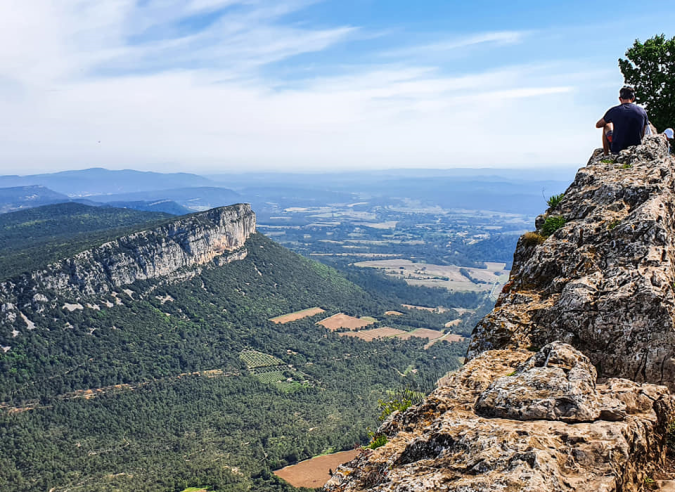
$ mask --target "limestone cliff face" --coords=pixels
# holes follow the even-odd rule
[[[675,387],[675,332],[674,319],[675,165],[661,137],[653,137],[609,162],[596,152],[586,167],[580,170],[560,205],[546,214],[564,218],[566,224],[547,238],[528,234],[518,242],[511,278],[492,312],[474,329],[466,366],[445,378],[423,404],[393,415],[378,430],[389,442],[376,450],[367,450],[354,460],[338,468],[324,489],[333,492],[359,491],[562,492],[641,492],[651,487],[653,474],[665,464],[667,430],[675,415],[675,406],[667,386]],[[542,233],[546,215],[537,219],[537,229]]]
[[[569,343],[587,355],[603,377],[621,377],[675,387],[675,176],[675,159],[669,156],[664,138],[654,136],[639,147],[623,152],[615,162],[608,162],[598,153],[578,173],[560,205],[547,214],[565,217],[565,225],[541,244],[524,237],[518,243],[510,281],[498,299],[496,307],[476,328],[471,341],[469,359],[489,349],[541,347],[555,340]]]
[[[141,280],[157,279],[174,274],[180,270],[205,264],[213,260],[228,261],[245,257],[244,244],[255,231],[255,215],[248,204],[237,204],[183,217],[165,225],[120,238],[62,261],[54,263],[43,269],[26,274],[0,284],[0,324],[14,321],[20,315],[17,309],[25,306],[32,311],[40,311],[39,305],[57,296],[64,299],[75,301],[107,293],[119,287]]]

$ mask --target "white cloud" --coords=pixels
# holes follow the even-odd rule
[[[388,51],[382,54],[391,57],[403,57],[436,54],[460,50],[464,50],[473,47],[489,45],[494,46],[502,46],[520,43],[531,33],[520,31],[499,31],[495,32],[488,32],[459,37],[432,43],[419,45],[398,49]]]
[[[308,169],[476,166],[566,163],[585,158],[595,136],[591,131],[579,135],[579,127],[597,119],[588,108],[573,104],[574,82],[585,75],[562,65],[521,65],[452,76],[435,65],[422,66],[409,60],[370,67],[346,66],[336,75],[295,81],[289,86],[262,71],[271,63],[306,53],[320,52],[348,40],[356,33],[353,25],[319,29],[283,23],[283,17],[310,2],[237,0],[150,1],[142,7],[134,0],[58,1],[5,0],[0,7],[0,172],[22,172],[98,166],[139,169],[221,171],[243,167],[247,169]],[[522,32],[486,33],[451,42],[441,49],[522,42]],[[182,32],[175,26],[193,14],[223,10],[223,15],[199,32]],[[541,118],[543,108],[547,108],[547,118]]]

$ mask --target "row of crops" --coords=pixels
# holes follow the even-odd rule
[[[245,350],[240,353],[240,358],[246,365],[249,370],[257,368],[283,365],[284,363],[282,360],[276,357],[253,350]]]

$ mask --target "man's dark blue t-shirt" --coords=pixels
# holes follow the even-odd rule
[[[605,123],[614,123],[613,136],[611,146],[611,152],[615,154],[631,146],[641,144],[643,132],[646,125],[648,125],[648,117],[646,111],[639,106],[633,103],[626,103],[610,108],[604,116]]]

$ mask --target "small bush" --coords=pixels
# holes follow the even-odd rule
[[[547,201],[548,206],[552,209],[556,208],[562,201],[564,197],[564,193],[559,194],[550,196]]]
[[[556,231],[565,225],[566,222],[564,217],[560,216],[551,216],[547,217],[542,227],[542,234],[545,238],[551,235]]]
[[[381,413],[378,419],[382,422],[391,414],[395,411],[403,412],[412,406],[423,402],[425,396],[423,393],[414,391],[408,388],[404,388],[390,393],[390,397],[385,400],[378,400],[378,407]]]
[[[365,447],[371,449],[376,449],[384,445],[388,442],[387,436],[383,434],[380,434],[376,435],[372,435],[371,438],[371,442]]]
[[[608,229],[610,230],[612,230],[615,228],[619,225],[621,221],[617,219],[613,221],[608,225]]]
[[[545,241],[545,237],[536,232],[526,232],[523,236],[523,242],[525,246],[535,246],[541,244]]]

